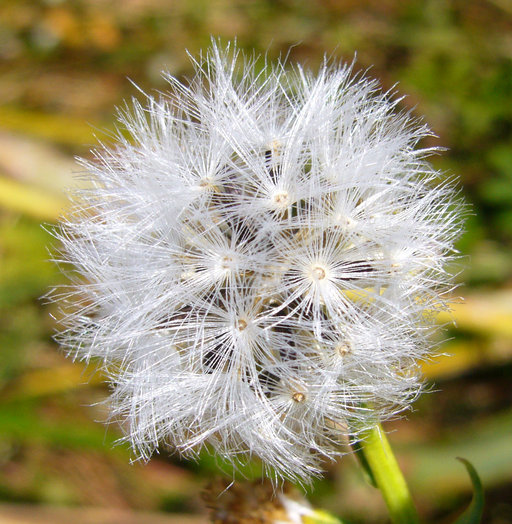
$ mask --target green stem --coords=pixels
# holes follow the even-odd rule
[[[415,524],[419,523],[418,515],[410,494],[405,480],[394,455],[387,438],[380,424],[378,424],[364,434],[361,449],[376,484],[383,496],[393,523],[398,524]]]

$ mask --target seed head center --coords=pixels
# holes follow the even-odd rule
[[[274,139],[270,144],[270,148],[271,150],[274,154],[278,152],[282,146],[281,142],[278,139]]]
[[[335,349],[339,356],[343,357],[350,353],[350,349],[349,345],[343,342],[340,342],[336,347]]]
[[[273,196],[274,203],[281,207],[286,207],[289,203],[289,195],[288,193],[283,191],[276,194]]]
[[[247,321],[243,319],[239,319],[238,322],[238,327],[239,331],[242,331],[246,329],[248,325]]]
[[[305,394],[301,392],[295,392],[294,394],[293,392],[292,398],[295,402],[300,403],[304,402],[306,398]]]
[[[320,266],[315,266],[312,270],[313,278],[314,276],[315,280],[323,280],[326,276],[326,272],[324,268]]]
[[[198,185],[201,190],[215,190],[215,184],[211,177],[206,177],[199,180]]]
[[[230,256],[224,256],[222,259],[222,268],[225,269],[230,269],[233,261],[233,258]]]

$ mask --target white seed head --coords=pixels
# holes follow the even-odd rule
[[[122,112],[119,120],[131,138],[121,133],[115,146],[98,149],[92,161],[82,161],[93,185],[75,196],[73,211],[56,232],[63,246],[63,260],[73,263],[72,285],[58,294],[65,312],[60,341],[73,357],[102,362],[113,386],[112,414],[121,420],[136,454],[145,459],[161,444],[193,458],[203,446],[238,464],[242,457],[258,456],[270,474],[305,481],[322,472],[322,461],[342,454],[339,442],[348,436],[356,440],[364,429],[407,408],[421,388],[417,362],[430,352],[428,319],[447,307],[444,298],[451,280],[443,266],[453,257],[453,243],[460,233],[460,210],[451,181],[435,185],[440,176],[425,159],[429,152],[416,146],[430,131],[397,107],[390,94],[379,91],[376,82],[351,73],[351,67],[325,62],[316,75],[299,67],[262,65],[262,70],[232,45],[221,49],[215,42],[205,56],[195,62],[196,79],[187,85],[166,74],[171,92]]]

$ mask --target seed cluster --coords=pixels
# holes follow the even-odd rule
[[[416,148],[418,141],[430,131],[396,108],[396,103],[371,80],[351,76],[351,68],[325,63],[316,76],[296,66],[287,71],[284,64],[257,66],[232,47],[221,49],[215,43],[204,58],[195,62],[197,77],[187,87],[168,75],[171,93],[158,99],[152,98],[121,113],[120,120],[132,138],[119,137],[117,146],[98,149],[92,162],[83,161],[93,185],[75,196],[74,211],[59,229],[65,260],[74,264],[73,287],[60,297],[65,313],[61,341],[73,356],[87,360],[99,357],[111,379],[113,416],[122,420],[135,451],[146,459],[162,443],[186,456],[195,456],[205,445],[236,465],[255,455],[271,474],[305,481],[322,471],[322,461],[343,453],[340,443],[348,437],[356,439],[362,430],[405,409],[421,390],[417,362],[430,352],[431,317],[446,306],[443,297],[451,280],[444,268],[459,232],[459,212],[451,182],[433,184],[440,177],[424,159],[429,151]]]

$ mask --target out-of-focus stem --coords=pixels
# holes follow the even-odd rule
[[[361,450],[371,471],[374,480],[382,494],[388,509],[392,522],[396,524],[419,524],[418,515],[410,494],[408,487],[385,434],[379,423],[363,435]]]

